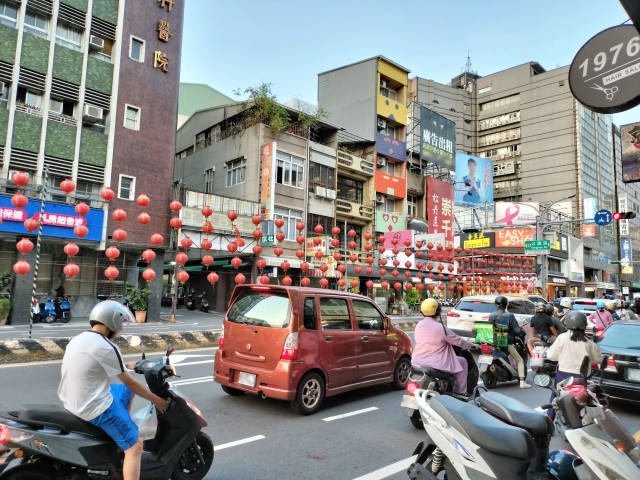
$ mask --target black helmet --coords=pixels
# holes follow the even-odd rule
[[[555,312],[554,306],[550,303],[546,305],[546,314],[549,316],[553,316]]]
[[[545,465],[546,469],[553,477],[571,480],[578,480],[577,474],[575,473],[574,466],[578,466],[582,463],[579,457],[568,451],[558,450],[550,453],[547,458]]]
[[[570,311],[564,319],[565,327],[570,330],[586,330],[587,326],[587,318],[582,312],[578,311]]]
[[[495,300],[495,304],[497,308],[499,308],[506,309],[508,304],[508,299],[504,296],[497,296]]]
[[[546,313],[546,304],[542,302],[536,302],[534,306],[535,310],[534,310],[536,314],[542,313]]]

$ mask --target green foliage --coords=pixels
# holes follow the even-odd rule
[[[147,299],[153,292],[150,290],[145,288],[141,289],[137,289],[132,283],[126,281],[125,285],[126,289],[126,297],[133,306],[136,311],[147,311],[148,307]]]
[[[0,276],[0,298],[6,298],[6,299],[10,298],[11,292],[12,273],[8,270],[4,270]]]
[[[6,318],[10,310],[10,302],[8,298],[0,298],[0,320]]]
[[[411,290],[407,290],[405,289],[403,293],[404,301],[406,302],[409,307],[413,307],[418,300],[420,296],[420,292],[417,289],[413,288]]]

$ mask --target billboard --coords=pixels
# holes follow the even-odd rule
[[[420,128],[421,140],[420,157],[421,159],[441,166],[453,171],[456,167],[455,160],[456,155],[455,150],[456,144],[455,123],[425,107],[421,105],[420,110]]]
[[[597,205],[597,199],[592,197],[587,197],[589,198],[584,198],[583,203],[584,216],[585,220],[584,223],[594,223],[594,218],[598,210]]]
[[[495,233],[496,243],[496,247],[519,248],[524,248],[525,241],[535,239],[535,233],[532,229],[524,228],[505,228]]]
[[[457,205],[470,206],[476,206],[483,205],[487,203],[493,203],[493,162],[487,158],[477,157],[456,152],[456,167],[455,202]]]
[[[273,219],[275,192],[275,182],[276,166],[275,161],[277,146],[276,141],[268,144],[263,145],[262,150],[261,192],[260,196],[261,208],[261,217],[263,221],[269,221]]]
[[[454,225],[453,214],[454,186],[449,183],[444,182],[431,177],[427,177],[427,206],[428,228],[430,234],[444,233],[445,239],[445,246],[454,246]]]
[[[534,225],[536,222],[536,218],[539,214],[539,202],[521,202],[517,203],[507,202],[495,202],[496,218],[496,223],[515,226]]]
[[[407,248],[407,245],[405,244],[405,240],[409,240],[411,242],[408,246],[412,246],[413,242],[413,230],[401,230],[399,231],[395,231],[385,232],[384,235],[385,241],[383,246],[387,249],[392,249],[396,246],[399,248]],[[395,245],[391,242],[395,237],[399,242]]]
[[[588,224],[584,223],[582,227],[582,234],[583,238],[594,238],[597,236],[596,229],[596,225],[594,224]]]
[[[633,274],[632,244],[631,239],[621,239],[621,249],[620,247],[621,257],[620,262],[622,269],[621,273],[626,274]]]
[[[628,183],[636,182],[640,181],[640,123],[635,123],[622,126],[620,129],[621,137],[621,157],[623,182]]]

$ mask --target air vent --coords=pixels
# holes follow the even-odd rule
[[[13,70],[14,66],[5,62],[0,61],[0,80],[9,83],[12,81],[13,74]]]
[[[77,102],[79,98],[79,86],[74,84],[70,83],[54,78],[52,79],[51,92],[52,96],[66,100]]]
[[[102,20],[94,16],[92,17],[91,30],[91,34],[95,35],[104,39],[108,39],[115,42],[116,36],[116,26]]]
[[[38,153],[21,150],[13,148],[11,150],[9,162],[10,169],[15,170],[27,170],[36,171],[38,162]]]
[[[77,28],[84,30],[86,22],[86,14],[78,9],[74,8],[63,3],[60,3],[59,8],[58,19],[65,23]],[[31,5],[31,0],[30,0],[28,5]]]
[[[110,104],[111,96],[107,95],[87,89],[85,92],[85,103],[97,106],[107,110],[111,109],[110,108]]]
[[[4,146],[0,146],[0,166],[3,166],[4,164],[4,156],[5,148]]]
[[[83,181],[98,183],[103,183],[104,179],[104,167],[80,162],[78,165],[77,179]]]
[[[18,83],[21,86],[27,87],[39,92],[44,92],[45,88],[45,75],[21,67],[20,71]]]
[[[51,16],[53,11],[53,0],[29,0],[28,5],[29,9],[34,10],[40,13],[42,13],[48,16]]]
[[[45,155],[44,161],[44,165],[48,167],[49,174],[51,174],[71,178],[72,176],[73,164],[73,160],[63,159],[55,157],[47,156]]]

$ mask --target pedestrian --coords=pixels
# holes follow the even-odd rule
[[[512,358],[516,361],[518,369],[518,373],[520,381],[520,388],[529,388],[532,386],[526,382],[526,372],[524,362],[515,345],[515,336],[524,336],[525,332],[521,329],[513,313],[507,312],[508,299],[503,296],[499,296],[494,300],[497,310],[490,315],[489,320],[490,323],[507,326],[508,330],[508,351]]]

